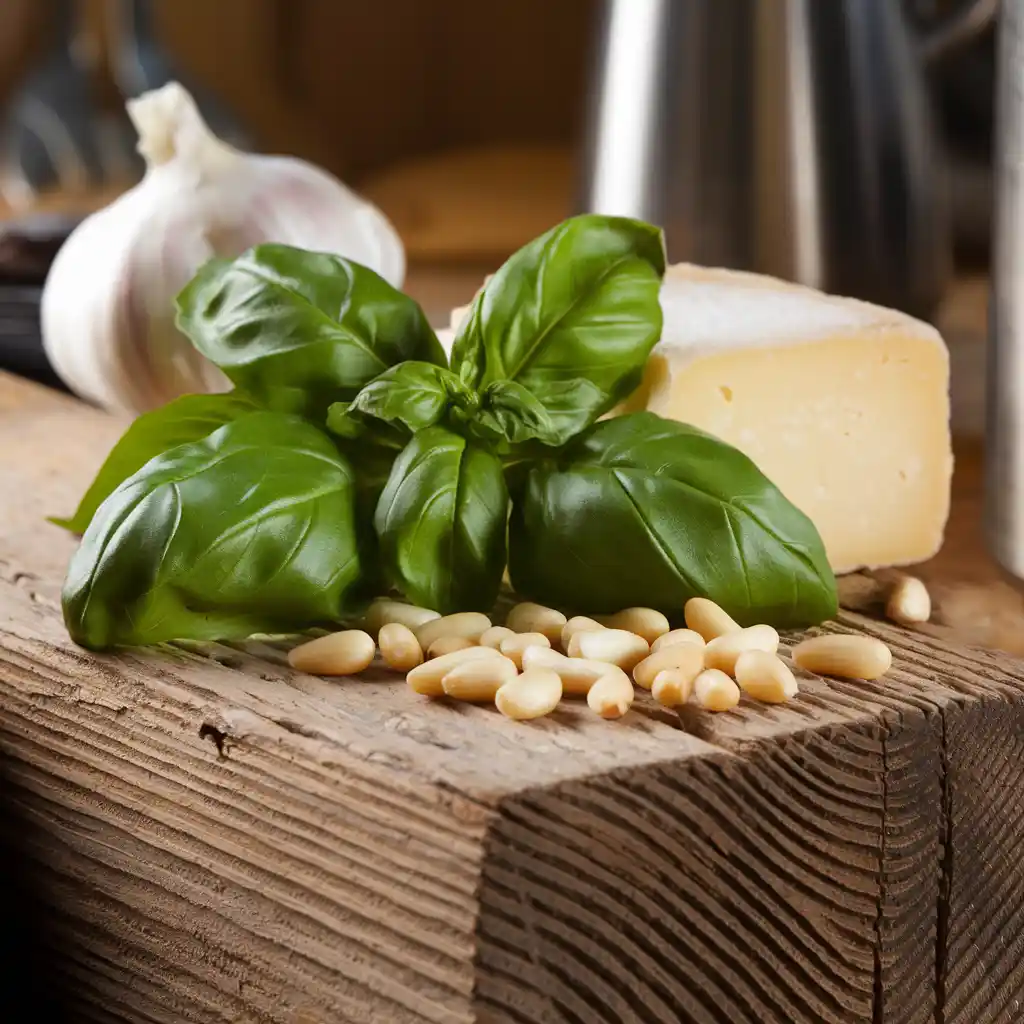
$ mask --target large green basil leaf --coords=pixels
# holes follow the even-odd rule
[[[815,624],[837,613],[836,584],[816,528],[742,453],[698,429],[643,412],[602,421],[571,445],[562,458],[535,465],[514,500],[509,532],[511,580],[517,592],[544,603],[589,613],[607,613],[631,605],[653,606],[671,614],[680,612],[689,597],[707,595],[742,623],[767,622],[781,628]]]
[[[274,244],[263,244],[232,260],[211,260],[178,296],[178,326],[201,352],[263,407],[303,415],[321,423],[331,402],[354,398],[358,390],[389,367],[409,359],[446,365],[445,354],[419,305],[370,269],[340,257]]]
[[[491,610],[499,589],[505,565],[508,495],[500,461],[493,454],[443,427],[434,426],[417,433],[396,460],[376,508],[375,523],[386,580],[414,603],[445,613],[468,610]]]
[[[121,483],[136,472],[152,458],[181,444],[201,439],[219,427],[255,410],[254,404],[246,397],[232,393],[215,395],[185,395],[158,409],[140,415],[129,427],[111,451],[80,503],[74,515],[68,518],[52,517],[49,521],[74,533],[83,534],[101,504]]]
[[[666,266],[662,231],[647,223],[620,217],[584,215],[563,222],[515,253],[480,290],[453,343],[451,367],[467,385],[478,390],[497,380],[513,380],[527,388],[546,406],[564,440],[593,422],[638,387],[647,358],[661,334],[660,282]]]
[[[64,620],[74,641],[93,650],[181,639],[205,640],[243,638],[255,632],[282,632],[336,621],[361,577],[361,560],[356,535],[353,472],[326,435],[298,417],[260,411],[239,418],[202,439],[157,456],[115,490],[99,508],[71,562],[63,591]]]

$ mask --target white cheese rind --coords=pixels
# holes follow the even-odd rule
[[[949,507],[952,460],[949,425],[949,361],[946,347],[936,329],[900,312],[754,274],[680,264],[668,269],[661,292],[665,326],[639,389],[617,412],[643,408],[701,427],[744,451],[818,527],[836,572],[916,563],[933,555],[941,544]],[[447,349],[468,306],[452,311],[451,330],[441,334]]]

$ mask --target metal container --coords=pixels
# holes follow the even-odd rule
[[[996,559],[1010,574],[1024,581],[1024,0],[1004,0],[1000,19],[997,75],[995,171],[996,181],[987,380],[986,513],[989,544]]]
[[[671,258],[758,271],[928,316],[939,301],[951,270],[951,245],[942,154],[933,128],[923,69],[925,53],[934,58],[975,33],[993,11],[995,0],[977,0],[961,5],[924,40],[913,35],[901,4],[892,0],[605,0],[593,75],[592,100],[581,207],[586,210],[639,217],[664,225]]]

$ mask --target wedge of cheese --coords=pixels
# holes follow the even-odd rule
[[[744,451],[817,526],[835,572],[915,563],[931,557],[940,547],[949,510],[952,458],[949,422],[949,358],[941,337],[932,327],[899,312],[753,274],[681,264],[668,269],[662,289],[664,336],[650,359],[642,386],[616,412],[645,408],[666,417],[694,424]],[[466,308],[453,311],[447,343],[465,315]]]

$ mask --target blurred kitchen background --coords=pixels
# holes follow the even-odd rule
[[[439,325],[513,249],[582,207],[643,215],[667,225],[672,259],[750,267],[908,309],[940,323],[954,356],[954,421],[959,433],[981,434],[988,250],[991,225],[994,66],[993,0],[450,0],[0,0],[0,367],[53,381],[37,342],[37,287],[67,227],[132,184],[141,173],[123,99],[178,77],[192,89],[216,133],[263,152],[299,155],[326,168],[379,205],[399,231],[409,260],[405,286]],[[57,160],[38,137],[62,138]]]

